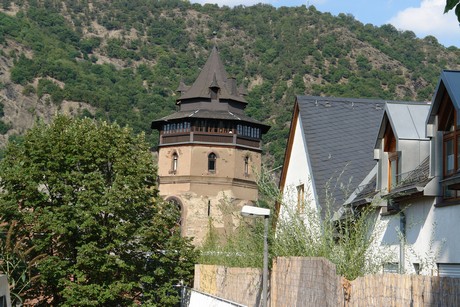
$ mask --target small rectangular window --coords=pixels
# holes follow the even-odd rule
[[[449,139],[445,141],[445,174],[448,175],[452,174],[454,171],[454,163],[455,159],[454,154],[454,144],[453,139]]]
[[[297,210],[299,213],[303,213],[305,209],[305,197],[304,192],[305,194],[304,184],[302,184],[297,186]]]
[[[399,152],[394,151],[396,152],[389,152],[388,155],[388,191],[390,191],[397,186],[400,182],[400,175],[399,168],[400,170],[399,163]]]
[[[438,276],[443,277],[447,277],[460,278],[460,264],[456,263],[439,263],[437,264],[438,268]]]
[[[418,263],[413,263],[413,267],[414,267],[415,274],[419,275],[420,273],[420,264]]]
[[[385,263],[383,267],[383,273],[399,273],[399,263],[395,262],[391,262],[389,263]]]
[[[247,176],[249,175],[249,158],[247,155],[244,160],[244,175]]]

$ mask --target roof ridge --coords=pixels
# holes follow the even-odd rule
[[[422,105],[429,104],[432,102],[424,101],[407,101],[397,100],[377,99],[367,98],[333,97],[315,96],[303,95],[297,95],[297,100],[314,100],[321,101],[338,102],[342,102],[365,103],[382,103],[403,104],[407,104]]]

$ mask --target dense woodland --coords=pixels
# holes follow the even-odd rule
[[[74,102],[69,112],[77,116],[103,118],[133,127],[135,132],[145,132],[152,147],[157,144],[157,133],[149,128],[152,120],[169,114],[175,110],[176,89],[181,79],[189,85],[193,82],[208,56],[213,43],[217,44],[228,71],[249,89],[247,114],[272,126],[264,141],[265,160],[269,167],[278,167],[282,162],[294,102],[296,94],[419,101],[430,101],[441,69],[460,69],[460,49],[440,45],[434,36],[418,39],[412,31],[399,31],[390,24],[378,27],[355,20],[353,16],[344,14],[337,16],[321,12],[310,6],[276,8],[262,4],[249,7],[239,6],[233,8],[194,4],[177,0],[3,0],[0,5],[0,117],[0,132],[3,136],[3,143],[8,139],[17,139],[32,123],[22,120],[24,112],[35,118],[49,119],[54,111],[62,111],[66,102]]]

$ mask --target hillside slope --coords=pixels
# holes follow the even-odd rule
[[[441,46],[433,36],[418,40],[412,32],[400,32],[390,25],[378,27],[356,21],[353,16],[342,14],[337,17],[317,11],[314,7],[276,8],[269,5],[241,6],[233,8],[194,4],[178,0],[77,0],[15,0],[11,2],[4,1],[0,10],[0,116],[0,144],[4,145],[9,138],[22,134],[38,117],[48,121],[56,112],[64,112],[79,116],[92,116],[130,125],[138,132],[145,131],[153,147],[157,141],[157,135],[149,129],[150,121],[172,112],[175,108],[175,91],[181,79],[188,84],[192,83],[206,59],[213,44],[217,44],[228,71],[249,89],[247,114],[273,126],[265,140],[266,162],[271,166],[279,166],[282,160],[295,94],[424,101],[430,100],[441,69],[460,69],[460,49]]]

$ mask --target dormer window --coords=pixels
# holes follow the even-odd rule
[[[396,149],[396,139],[392,129],[389,124],[385,132],[384,141],[384,151],[388,153],[388,191],[392,191],[390,190],[399,184],[400,179],[399,172],[400,174],[399,159],[399,155]]]
[[[459,164],[459,152],[458,148],[460,144],[458,140],[460,136],[459,131],[455,128],[456,117],[456,113],[450,102],[450,106],[446,106],[446,110],[442,110],[449,113],[445,115],[446,120],[443,126],[444,133],[443,134],[443,176],[450,176],[457,172]]]
[[[439,123],[438,129],[443,132],[443,147],[442,151],[443,165],[443,177],[445,181],[443,185],[443,198],[450,201],[451,200],[460,198],[460,186],[455,179],[455,175],[459,172],[460,162],[460,130],[457,126],[457,113],[453,106],[452,102],[448,95],[445,95],[444,97],[438,113]]]
[[[220,88],[219,83],[218,85],[216,74],[214,73],[212,82],[210,86],[209,85],[210,93],[210,98],[213,100],[217,100]]]
[[[399,181],[399,170],[398,163],[399,161],[397,152],[391,152],[388,154],[389,162],[389,180],[388,189],[389,191],[398,185]]]

